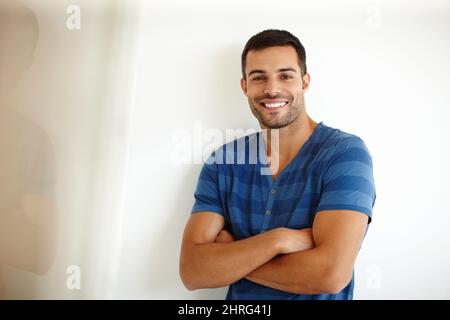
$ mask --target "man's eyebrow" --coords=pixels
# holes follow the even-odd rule
[[[295,72],[296,73],[297,71],[295,69],[291,68],[282,68],[277,70],[278,73],[289,71]],[[263,73],[263,74],[267,72],[264,70],[259,69],[255,69],[255,70],[250,71],[248,75],[249,76],[253,75],[251,74],[259,73]]]
[[[276,71],[278,72],[282,72],[291,71],[295,73],[297,72],[295,69],[291,68],[283,68]]]

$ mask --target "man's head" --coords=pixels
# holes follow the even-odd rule
[[[33,12],[18,1],[6,0],[1,0],[0,3],[0,94],[4,94],[13,87],[23,74],[33,62],[34,54],[38,39],[39,31],[37,19]]]
[[[304,94],[309,86],[310,78],[306,66],[306,56],[304,47],[296,37],[287,31],[270,29],[254,35],[246,44],[241,57],[242,69],[241,87],[249,102],[252,112],[264,128],[270,128],[274,129],[286,127],[295,121],[305,110]]]

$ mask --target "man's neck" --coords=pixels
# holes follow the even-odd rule
[[[275,178],[284,167],[292,161],[309,138],[318,124],[310,118],[305,112],[297,118],[294,122],[287,126],[277,130],[277,134],[274,130],[267,129],[267,137],[266,141],[267,149],[267,157],[272,167],[272,164],[276,163],[278,167],[277,173],[274,173]],[[278,140],[276,137],[278,133]],[[279,145],[272,145],[277,143]]]

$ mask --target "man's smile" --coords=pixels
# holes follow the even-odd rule
[[[283,109],[288,106],[289,102],[288,100],[282,99],[265,99],[260,101],[260,105],[264,107],[264,109],[267,109],[272,111],[279,110]]]

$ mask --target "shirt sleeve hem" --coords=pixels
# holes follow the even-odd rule
[[[316,213],[325,210],[348,210],[357,211],[367,215],[369,219],[367,224],[370,224],[372,220],[372,211],[364,207],[353,205],[322,205],[316,209]]]
[[[217,213],[223,216],[224,214],[222,209],[214,206],[200,205],[202,206],[196,206],[191,210],[191,214],[192,214],[203,211],[209,211]]]

